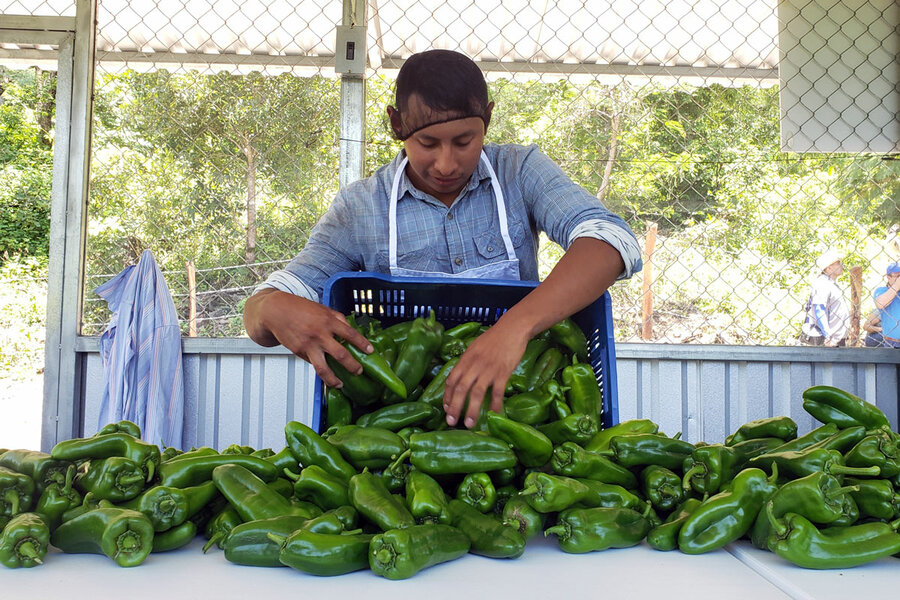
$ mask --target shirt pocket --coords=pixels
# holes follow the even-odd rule
[[[475,236],[474,240],[476,248],[480,256],[486,259],[493,259],[499,256],[506,256],[506,248],[499,230],[499,228],[495,231],[486,231]],[[526,238],[525,229],[523,223],[518,220],[514,220],[509,223],[509,234],[514,247],[518,248],[522,246]]]
[[[434,254],[434,249],[430,246],[420,247],[398,255],[398,267],[411,270],[424,271],[438,271]]]

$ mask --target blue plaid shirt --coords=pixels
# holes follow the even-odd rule
[[[633,233],[623,219],[607,210],[596,197],[569,179],[558,165],[533,146],[487,144],[484,150],[496,173],[505,198],[510,233],[523,280],[539,280],[537,255],[540,231],[545,231],[551,240],[566,248],[578,237],[594,237],[608,242],[620,252],[626,265],[621,277],[629,277],[641,268],[640,249]],[[331,275],[344,271],[371,271],[389,274],[388,243],[388,212],[392,179],[402,159],[402,153],[370,177],[353,183],[340,190],[331,206],[312,231],[309,240],[297,256],[282,270],[274,272],[260,288],[272,287],[316,300],[321,298],[324,284]],[[406,175],[402,176],[398,193],[398,266],[414,270],[455,273],[508,258],[497,221],[496,203],[487,170],[480,161],[470,180],[451,207],[415,188]]]

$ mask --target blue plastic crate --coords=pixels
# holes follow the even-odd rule
[[[378,318],[385,326],[427,315],[433,309],[438,320],[447,328],[469,321],[478,321],[487,325],[495,323],[504,312],[524,297],[536,286],[538,282],[501,280],[443,278],[401,278],[370,272],[345,272],[334,275],[325,283],[322,303],[344,314],[354,313]],[[573,315],[572,319],[582,328],[588,340],[589,359],[603,394],[601,421],[604,428],[618,423],[617,387],[612,315],[610,295],[606,293],[592,304]],[[316,376],[312,421],[321,433],[325,416],[323,382]]]

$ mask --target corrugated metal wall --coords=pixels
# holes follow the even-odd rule
[[[797,421],[802,433],[813,428],[816,422],[802,409],[801,393],[807,386],[819,384],[836,385],[880,406],[898,429],[898,354],[890,350],[739,347],[709,347],[624,344],[617,348],[618,403],[620,420],[646,417],[659,423],[662,431],[672,435],[679,431],[689,441],[718,442],[747,420],[787,414]],[[210,445],[220,449],[232,443],[278,449],[284,446],[283,426],[287,421],[298,420],[311,425],[314,373],[307,363],[280,348],[264,349],[245,339],[185,340],[185,447]],[[99,399],[102,391],[102,364],[93,338],[82,338],[81,350],[84,358],[83,434],[96,432]]]

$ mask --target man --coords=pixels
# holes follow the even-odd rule
[[[898,300],[898,291],[900,291],[900,262],[891,262],[886,269],[886,286],[877,287],[874,293],[874,301],[880,317],[881,323],[883,346],[895,348],[900,348],[900,300]]]
[[[339,388],[342,384],[325,362],[327,353],[352,373],[361,373],[361,365],[334,339],[339,336],[366,353],[372,346],[338,313],[318,303],[327,277],[342,271],[376,271],[402,277],[448,277],[538,280],[537,255],[539,229],[567,250],[547,278],[469,346],[446,381],[444,404],[448,425],[474,426],[486,391],[491,388],[490,408],[500,411],[506,381],[519,362],[530,338],[597,299],[616,279],[629,277],[641,268],[640,247],[625,221],[606,210],[594,195],[572,182],[555,163],[532,146],[485,144],[485,136],[493,108],[482,72],[471,59],[453,51],[433,50],[410,56],[398,74],[395,105],[387,110],[394,136],[405,144],[401,153],[370,177],[343,188],[300,252],[285,269],[275,272],[245,304],[244,323],[250,338],[264,346],[281,344],[309,362],[326,385]]]
[[[806,317],[801,330],[800,343],[817,346],[836,347],[845,345],[849,322],[849,311],[841,290],[836,284],[836,280],[843,272],[843,266],[840,255],[835,250],[827,250],[816,261],[816,267],[819,273],[813,282],[810,296],[806,308]]]

